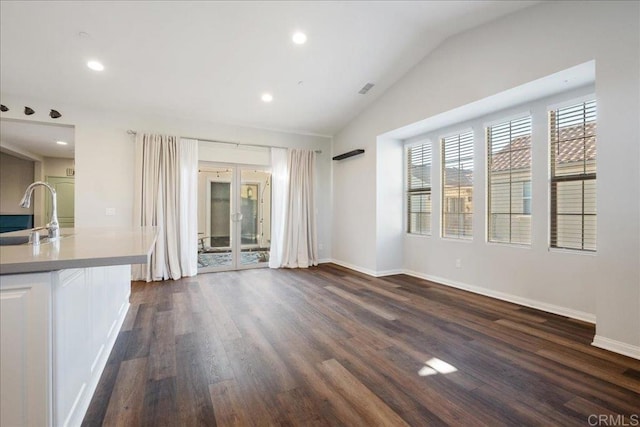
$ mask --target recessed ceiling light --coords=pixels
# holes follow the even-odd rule
[[[269,93],[264,93],[261,97],[261,98],[263,102],[268,103],[272,101],[273,100],[273,96]]]
[[[88,62],[87,61],[87,66],[91,69],[95,71],[103,71],[104,69],[104,65],[97,61],[93,60]]]
[[[296,44],[300,44],[299,45],[303,44],[307,41],[307,37],[304,33],[300,32],[295,32],[292,37],[292,41]]]
[[[59,145],[67,145],[68,143],[64,141],[57,141],[55,142]]]

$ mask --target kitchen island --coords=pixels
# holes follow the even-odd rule
[[[156,236],[156,230],[152,227],[126,228],[89,228],[61,229],[61,239],[50,241],[45,240],[38,246],[26,244],[0,247],[0,426],[80,426],[129,307],[131,264],[147,264]],[[25,236],[28,232],[3,233],[0,237]]]

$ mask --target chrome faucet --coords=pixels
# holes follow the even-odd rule
[[[49,222],[46,226],[49,239],[55,239],[59,237],[59,224],[57,216],[57,198],[55,189],[46,182],[38,181],[29,185],[25,191],[25,193],[19,205],[24,208],[29,208],[31,203],[31,199],[33,191],[37,186],[44,186],[50,191],[52,210]]]

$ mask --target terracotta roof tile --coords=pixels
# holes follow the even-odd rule
[[[596,157],[596,143],[595,139],[596,123],[589,123],[585,127],[579,126],[568,127],[560,130],[559,137],[556,148],[558,150],[556,159],[559,164],[563,164],[575,162],[582,162],[583,160],[594,160]],[[508,147],[493,155],[491,167],[491,171],[495,172],[504,170],[525,168],[530,165],[531,157],[531,152],[530,148],[531,140],[530,136],[515,138]],[[584,145],[583,143],[583,137],[587,136]]]

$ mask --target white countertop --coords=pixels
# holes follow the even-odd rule
[[[38,246],[28,245],[0,246],[0,275],[49,271],[71,268],[80,268],[98,266],[134,264],[143,264],[148,262],[156,237],[156,227],[134,227],[124,228],[106,227],[104,228],[73,228],[61,229],[60,233],[63,237],[57,241],[44,243]],[[7,233],[2,233],[1,236],[15,236],[28,235],[28,230]],[[41,236],[46,237],[46,230],[41,230]]]

